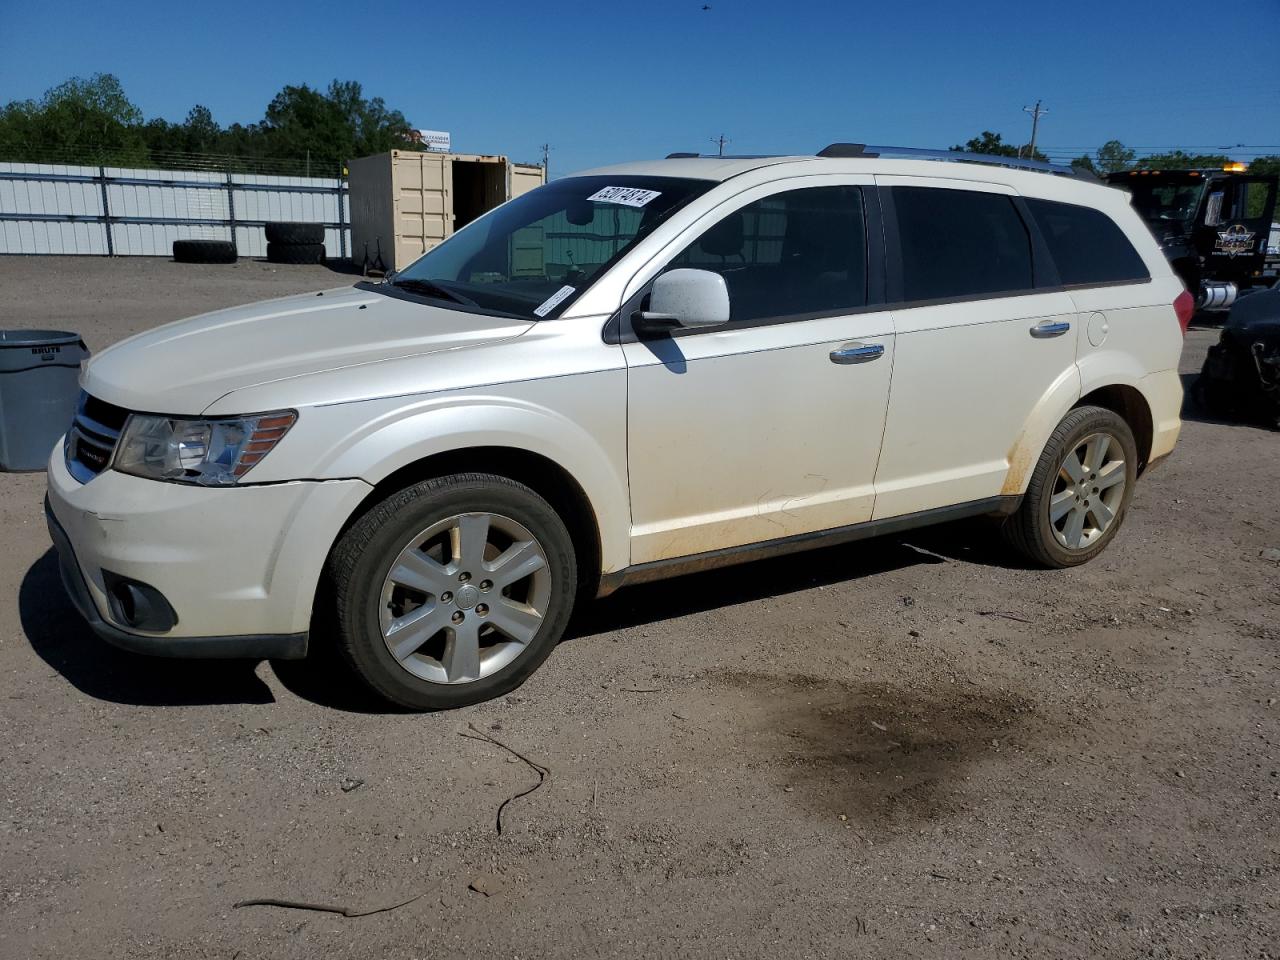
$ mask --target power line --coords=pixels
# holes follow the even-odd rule
[[[718,144],[718,156],[723,157],[725,144],[733,142],[722,134],[717,137],[710,138],[712,142]]]

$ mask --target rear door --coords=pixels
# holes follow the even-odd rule
[[[1053,259],[1063,285],[1077,307],[1080,332],[1077,341],[1077,358],[1087,372],[1104,363],[1111,379],[1121,380],[1176,367],[1182,343],[1181,333],[1174,334],[1170,306],[1173,298],[1166,284],[1152,285],[1150,270],[1118,224],[1106,212],[1091,207],[1028,197],[1025,203]]]
[[[1014,450],[1036,406],[1054,391],[1077,390],[1075,305],[1062,290],[1037,290],[1037,268],[1031,234],[1014,191],[1002,185],[917,177],[878,176],[886,222],[889,289],[897,335],[894,372],[883,446],[876,478],[876,520],[1017,493],[1005,487],[1013,478],[1010,469]]]

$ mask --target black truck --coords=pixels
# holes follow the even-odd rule
[[[1130,191],[1133,205],[1149,226],[1175,270],[1196,298],[1198,308],[1206,310],[1228,310],[1240,294],[1268,287],[1277,283],[1275,259],[1268,260],[1268,244],[1276,207],[1278,177],[1274,175],[1251,175],[1239,164],[1228,164],[1225,169],[1162,170],[1138,168],[1107,175],[1107,183]]]

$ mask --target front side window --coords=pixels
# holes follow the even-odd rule
[[[540,320],[559,315],[615,262],[679,208],[715,185],[713,181],[676,178],[628,176],[573,177],[548,184],[508,202],[445,241],[394,276],[392,283],[411,293],[439,301],[530,320]]]
[[[1011,198],[1001,194],[940,188],[892,187],[892,195],[900,237],[904,300],[909,302],[1026,292],[1034,288],[1030,237]]]
[[[670,263],[669,268],[698,268],[722,274],[730,293],[731,323],[747,323],[786,317],[797,319],[835,314],[864,306],[867,301],[867,254],[862,190],[854,185],[795,189],[759,200],[731,213],[705,232]]]
[[[1097,284],[1149,279],[1149,273],[1142,259],[1119,227],[1105,214],[1090,207],[1031,198],[1025,201],[1047,245],[1063,284]]]

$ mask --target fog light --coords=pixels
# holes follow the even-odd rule
[[[126,578],[104,570],[103,577],[112,614],[117,621],[134,628],[156,632],[169,631],[177,622],[177,615],[165,597],[155,588],[142,582]]]

